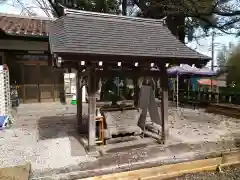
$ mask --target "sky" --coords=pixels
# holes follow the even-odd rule
[[[40,8],[38,7],[40,7],[36,2],[35,0],[6,0],[6,3],[0,4],[0,13],[16,14],[18,15],[22,14],[23,15],[27,15],[26,10],[24,12],[24,8],[22,7],[28,7],[38,16],[43,17],[47,17],[45,12]],[[43,0],[39,0],[40,2]],[[23,9],[23,14],[22,12]],[[47,2],[46,0],[45,2]]]
[[[187,43],[187,46],[205,55],[207,55],[211,57],[211,45],[212,41],[210,40],[213,38],[209,37],[207,38],[199,39],[198,42],[194,41]],[[216,61],[216,57],[219,50],[221,50],[221,48],[219,48],[223,45],[227,45],[231,42],[232,43],[237,43],[238,40],[239,39],[234,36],[226,35],[222,35],[224,36],[219,36],[215,38],[214,44],[215,44],[214,52],[215,56],[214,57],[214,66],[218,65],[217,64]],[[17,15],[21,14],[22,8],[22,6],[15,0],[6,0],[8,1],[4,4],[0,4],[0,13],[17,14]],[[33,7],[32,10],[37,16],[46,17],[46,15],[43,10],[41,10],[34,0],[22,0],[24,6]],[[211,62],[209,62],[208,66],[210,66]]]
[[[224,45],[228,46],[230,42],[231,43],[236,44],[239,40],[240,39],[232,35],[225,35],[221,36],[216,36],[214,42],[214,64],[215,68],[213,69],[216,69],[217,63],[217,55],[220,50],[221,52],[221,47]],[[197,51],[201,53],[210,57],[212,56],[211,48],[212,44],[212,37],[206,37],[208,38],[204,38],[197,41],[199,42],[194,41],[187,43],[187,47],[188,46]],[[211,67],[211,61],[206,65],[209,67]]]

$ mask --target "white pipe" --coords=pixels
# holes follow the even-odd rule
[[[179,100],[179,75],[177,73],[177,86],[176,84],[177,88],[177,91],[176,89],[177,93],[177,98],[176,96],[177,99],[177,103],[176,101],[177,105],[177,109],[178,108]]]

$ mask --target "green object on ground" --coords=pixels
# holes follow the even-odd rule
[[[77,103],[77,101],[76,100],[72,100],[71,103],[72,105],[76,105]]]

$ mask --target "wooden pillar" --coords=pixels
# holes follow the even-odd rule
[[[85,126],[83,126],[84,122],[83,124],[82,111],[82,77],[80,75],[81,72],[78,70],[76,78],[77,95],[77,129],[80,134],[85,134],[87,133]]]
[[[90,70],[88,78],[88,101],[89,99],[88,108],[88,150],[91,151],[95,149],[96,141],[96,105],[96,76],[93,70]]]
[[[40,74],[40,70],[41,66],[40,68],[40,63],[36,63],[35,65],[36,65],[37,81],[37,101],[40,102],[41,102],[41,94],[40,79],[41,75]]]
[[[162,128],[162,137],[163,143],[166,143],[167,137],[168,139],[169,132],[168,115],[168,79],[167,70],[165,66],[161,66],[161,72],[160,83],[162,91],[161,92],[161,98],[162,96],[161,103],[161,110]]]
[[[137,76],[133,78],[134,92],[134,106],[137,107],[138,106],[139,98],[139,90],[138,81],[138,77]]]
[[[22,98],[24,104],[26,102],[26,98],[25,83],[25,76],[24,78],[25,71],[24,73],[25,68],[24,64],[21,63],[20,66],[22,71],[21,72],[21,77],[22,83],[21,81],[22,85]]]

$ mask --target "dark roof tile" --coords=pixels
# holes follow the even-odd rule
[[[98,13],[92,13],[81,11],[77,14],[68,14],[65,16],[52,22],[50,26],[50,41],[51,49],[53,53],[61,52],[72,53],[100,54],[107,55],[119,55],[166,58],[177,58],[200,59],[209,60],[210,58],[195,51],[186,46],[175,37],[171,33],[162,21],[158,20],[127,17],[110,15]]]

